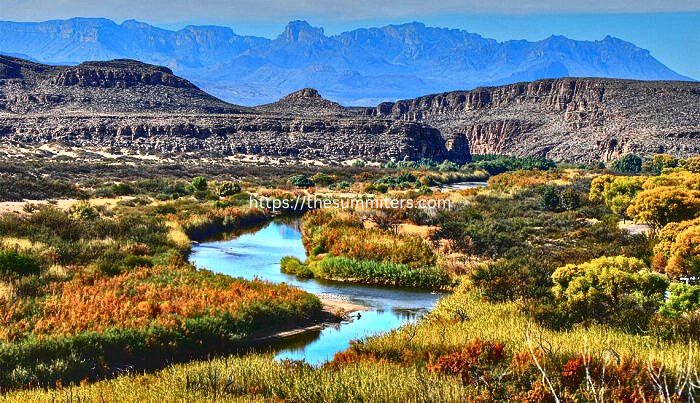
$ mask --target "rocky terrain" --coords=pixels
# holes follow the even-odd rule
[[[229,104],[205,93],[190,82],[175,75],[167,68],[127,60],[88,62],[72,67],[44,65],[15,58],[0,56],[0,149],[7,151],[50,145],[102,151],[113,154],[176,155],[243,158],[247,156],[283,157],[298,160],[338,162],[360,159],[378,161],[428,158],[439,160],[468,161],[471,154],[489,153],[544,156],[560,161],[583,163],[600,160],[608,161],[630,152],[646,155],[663,152],[685,157],[700,154],[700,84],[691,82],[650,82],[578,78],[547,80],[431,95],[409,100],[381,104],[374,108],[347,108],[323,98],[316,90],[307,88],[289,95],[274,103],[251,108]]]
[[[0,111],[19,113],[33,113],[48,112],[55,114],[95,112],[100,113],[128,113],[154,111],[170,113],[229,113],[242,112],[248,109],[223,102],[199,89],[194,84],[176,75],[168,68],[146,64],[131,60],[116,60],[109,62],[86,62],[76,66],[50,66],[6,56],[0,56]]]
[[[288,95],[276,102],[256,107],[256,110],[269,113],[273,113],[294,116],[330,116],[347,115],[349,111],[348,109],[335,102],[330,101],[323,98],[315,88],[305,88]]]

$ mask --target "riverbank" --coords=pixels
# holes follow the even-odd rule
[[[371,309],[367,306],[358,304],[349,301],[343,300],[338,296],[326,295],[316,295],[322,303],[323,309],[325,311],[338,316],[347,316],[348,314]]]

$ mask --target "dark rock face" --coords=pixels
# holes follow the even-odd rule
[[[647,82],[601,79],[558,79],[430,95],[414,99],[381,104],[374,108],[347,108],[323,98],[315,89],[307,88],[293,93],[272,104],[249,108],[228,104],[205,93],[188,81],[174,75],[169,69],[128,60],[84,63],[73,67],[47,66],[19,59],[0,56],[0,145],[37,145],[52,143],[103,150],[163,154],[189,153],[193,156],[231,156],[243,154],[337,161],[359,158],[378,161],[428,158],[438,160],[469,161],[472,154],[538,155],[561,161],[580,163],[614,159],[625,153],[645,155],[662,152],[684,157],[700,154],[700,84],[685,82]]]

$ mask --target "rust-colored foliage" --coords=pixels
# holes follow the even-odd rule
[[[113,277],[98,275],[80,275],[70,281],[53,284],[49,295],[38,303],[38,313],[30,316],[13,315],[14,311],[0,305],[0,317],[7,319],[8,326],[0,336],[6,339],[12,339],[31,329],[35,335],[74,334],[84,331],[103,331],[109,328],[140,328],[152,325],[171,327],[180,326],[185,319],[207,315],[227,314],[236,315],[240,310],[253,304],[261,304],[268,307],[304,305],[308,296],[300,290],[284,285],[274,285],[260,281],[247,282],[242,280],[199,271],[188,265],[176,266],[141,267]],[[22,319],[13,321],[13,317]]]
[[[505,346],[501,343],[475,339],[470,342],[460,351],[438,356],[436,360],[428,364],[427,370],[431,371],[460,376],[465,384],[469,384],[485,374],[490,367],[503,361],[505,357]]]

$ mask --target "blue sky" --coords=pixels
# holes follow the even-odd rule
[[[236,33],[269,37],[277,36],[289,20],[304,19],[332,34],[356,28],[414,21],[420,21],[432,26],[458,28],[499,40],[518,39],[539,40],[555,34],[577,39],[596,40],[609,34],[631,42],[651,51],[652,55],[674,70],[684,75],[700,80],[700,0],[581,0],[574,2],[563,2],[559,0],[444,0],[436,1],[414,0],[393,1],[357,0],[301,0],[291,1],[269,0],[138,0],[0,0],[0,20],[35,21],[76,17],[104,17],[119,21],[132,18],[166,28],[179,28],[188,24],[212,24],[230,26]]]

